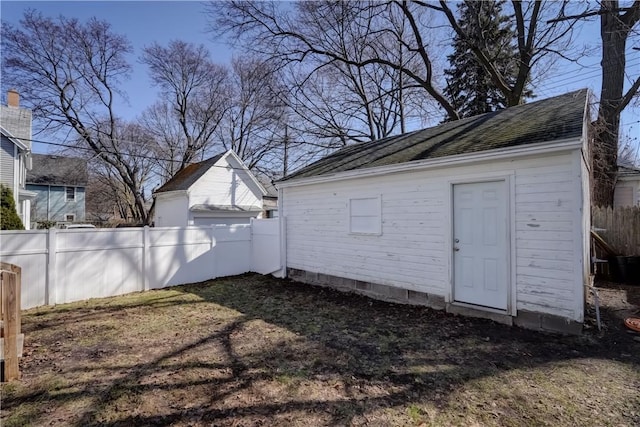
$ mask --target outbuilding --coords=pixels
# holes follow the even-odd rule
[[[456,313],[489,318],[534,329],[578,333],[583,322],[586,287],[589,281],[590,184],[588,138],[588,90],[580,91],[375,141],[350,145],[290,175],[277,183],[282,231],[282,255],[287,276],[308,283],[328,286],[397,302],[426,305]]]
[[[263,198],[267,193],[262,185],[232,149],[198,163],[189,165],[177,173],[167,182],[153,193],[156,200],[155,217],[155,225],[160,227],[175,226],[183,227],[240,224],[249,224],[252,218],[261,218],[263,214]]]

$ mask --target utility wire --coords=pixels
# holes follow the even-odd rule
[[[154,156],[140,154],[122,153],[106,150],[101,150],[96,156],[103,154],[118,155],[124,155],[129,157],[153,160],[179,163],[183,160],[170,159]],[[87,151],[95,154],[95,150],[89,147],[84,147],[68,144],[42,140],[19,138],[22,140],[48,145],[81,150]],[[227,167],[226,166],[212,165],[214,167],[243,171],[244,169],[231,166]],[[118,140],[121,142],[138,143],[132,141]],[[54,155],[56,154],[44,153],[46,155]],[[190,164],[201,163],[201,162],[188,163]],[[33,153],[36,154],[42,154],[40,153]]]

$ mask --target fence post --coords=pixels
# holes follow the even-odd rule
[[[255,218],[251,217],[253,218],[250,218],[250,234],[249,255],[249,268],[251,272],[255,272],[254,265],[254,222]]]
[[[210,226],[210,253],[211,255],[212,275],[211,279],[215,279],[217,276],[217,264],[216,249],[217,243],[215,238],[215,234],[216,224]]]
[[[18,349],[18,340],[20,316],[20,311],[17,287],[17,274],[9,271],[2,271],[0,274],[0,285],[2,289],[2,300],[4,352],[4,358],[5,368],[3,381],[10,381],[19,378]]]
[[[45,305],[51,305],[57,302],[56,274],[57,254],[57,230],[53,228],[48,229],[47,250],[47,272],[45,292]]]
[[[286,229],[287,225],[286,224],[286,218],[283,214],[279,220],[280,230],[279,229],[280,237],[280,263],[282,267],[281,275],[275,277],[286,278],[287,276],[287,252]]]
[[[143,266],[142,270],[143,290],[147,292],[150,288],[150,280],[149,276],[150,272],[150,239],[149,232],[150,234],[149,226],[146,224],[143,228],[143,251],[142,258]]]

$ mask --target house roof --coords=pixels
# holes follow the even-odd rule
[[[224,156],[225,153],[221,153],[217,155],[198,163],[191,164],[186,167],[177,173],[167,182],[154,192],[157,193],[182,190],[186,190],[190,187]]]
[[[490,150],[578,137],[582,135],[584,117],[588,92],[586,88],[559,96],[494,112],[442,124],[437,126],[379,140],[354,144],[341,149],[285,177],[282,181],[410,162],[414,161]]]
[[[27,172],[26,181],[27,184],[63,185],[76,186],[86,186],[88,180],[87,163],[85,159],[74,157],[70,157],[54,155],[32,154],[32,169]]]
[[[197,204],[192,206],[189,210],[193,212],[260,212],[263,210],[261,208],[253,206],[227,205],[217,205],[201,204]]]
[[[621,177],[640,177],[640,168],[638,168],[631,166],[622,165],[618,165],[618,176]]]

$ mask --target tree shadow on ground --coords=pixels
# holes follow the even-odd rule
[[[177,297],[151,298],[147,303],[117,304],[122,311],[150,306],[178,314],[174,321],[185,329],[181,341],[171,335],[165,347],[151,348],[140,363],[114,363],[98,367],[90,363],[64,367],[63,373],[83,379],[56,391],[21,396],[20,401],[4,402],[10,409],[26,402],[46,399],[53,406],[89,396],[93,404],[73,420],[75,425],[295,425],[398,424],[398,419],[386,418],[386,410],[408,407],[412,411],[408,420],[419,424],[426,415],[421,412],[425,404],[443,411],[457,409],[458,389],[490,377],[502,378],[513,372],[526,376],[537,368],[578,360],[607,359],[630,367],[637,373],[640,366],[637,344],[624,330],[611,326],[604,333],[588,332],[579,338],[538,333],[483,320],[460,317],[425,308],[387,303],[352,294],[251,274],[173,288]],[[527,400],[527,393],[506,388],[504,392],[519,395],[518,410],[527,415],[510,421],[514,425],[563,423],[539,411],[538,402]],[[108,304],[72,313],[79,322],[120,313]],[[633,396],[621,406],[638,409],[623,420],[632,424],[640,422],[640,400]],[[487,425],[509,421],[510,413],[495,415],[476,413]],[[82,357],[92,358],[96,348],[87,346]],[[233,310],[222,319],[215,312],[223,308]],[[33,420],[45,420],[46,414],[33,413]],[[603,309],[603,319],[608,323],[612,314]],[[192,327],[188,322],[190,314],[199,319]],[[211,310],[211,314],[195,312],[204,306]],[[99,386],[92,383],[99,376],[106,378]],[[51,327],[61,327],[53,317]],[[115,357],[115,352],[95,357]]]

